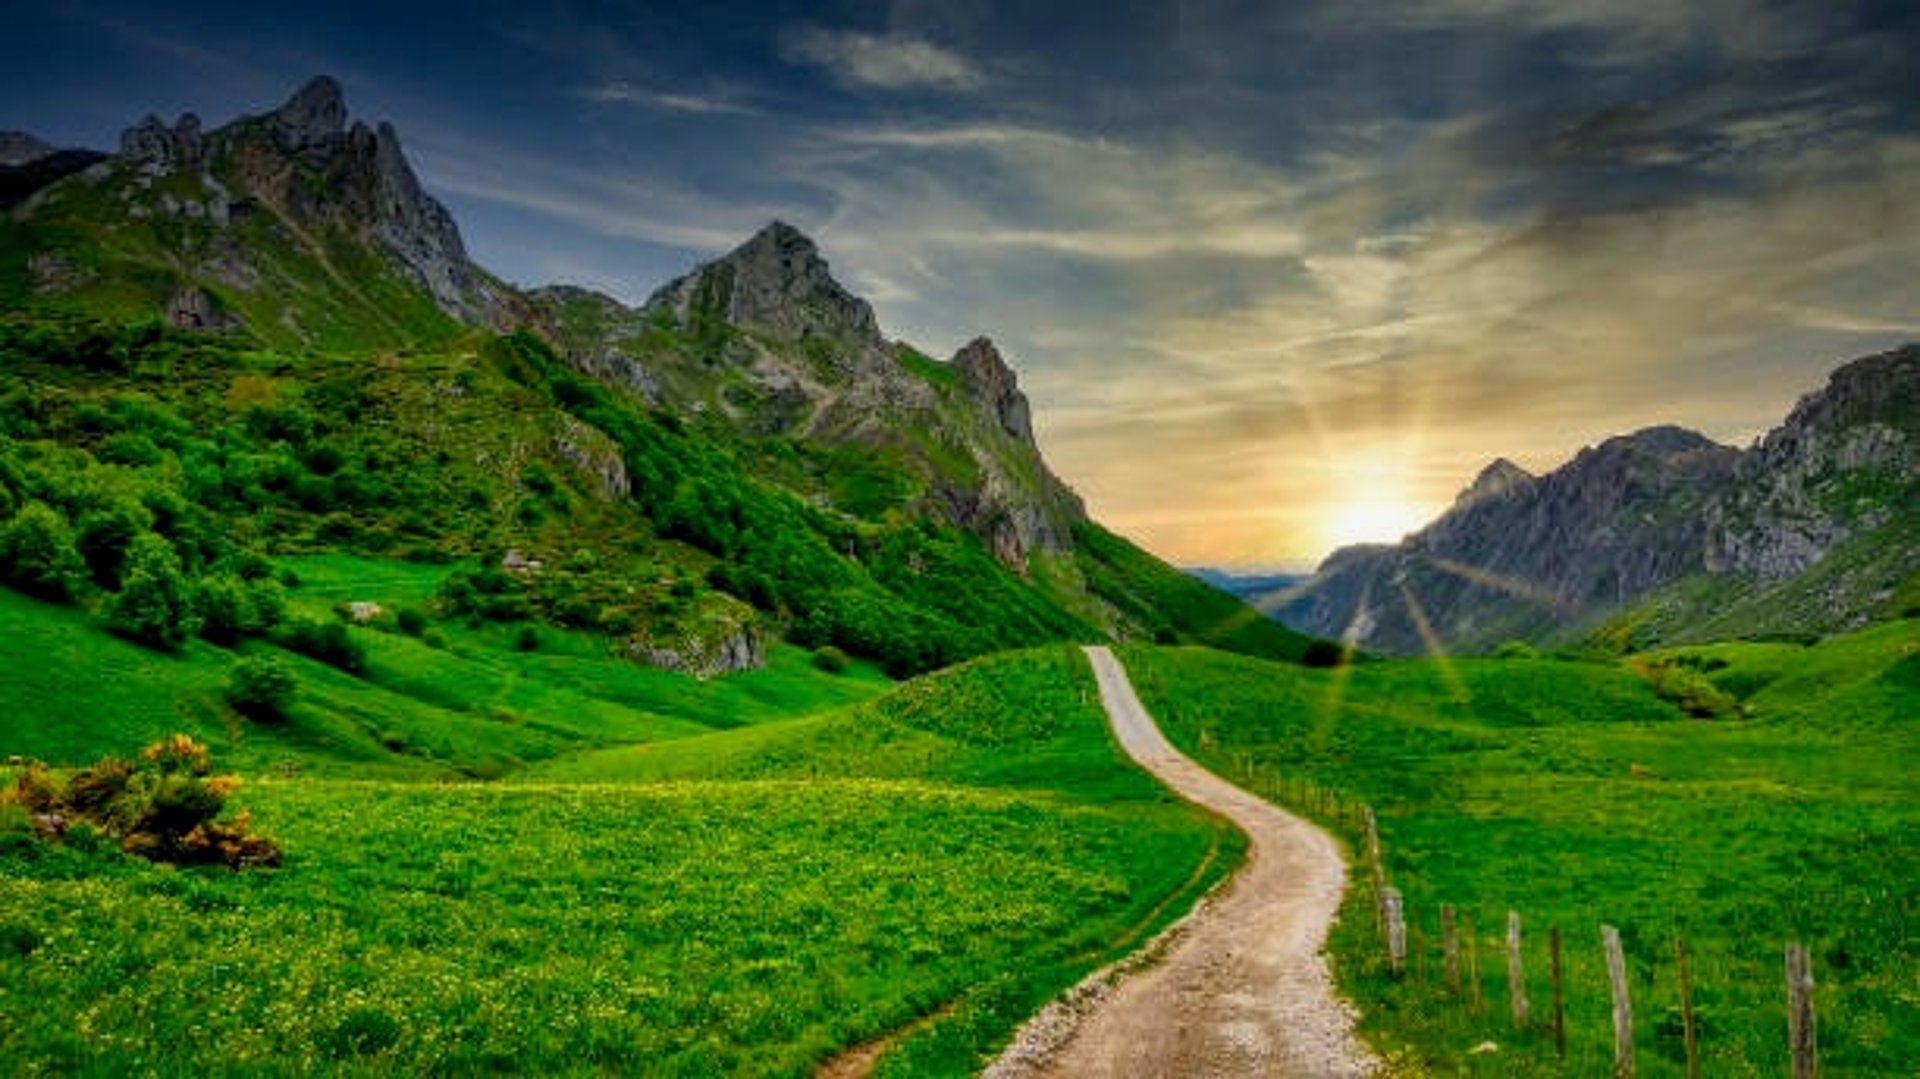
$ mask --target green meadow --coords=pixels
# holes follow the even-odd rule
[[[1329,671],[1276,665],[1199,650],[1128,648],[1125,658],[1145,701],[1184,750],[1255,790],[1320,814],[1324,791],[1377,810],[1388,882],[1406,895],[1412,945],[1407,971],[1392,976],[1377,932],[1370,875],[1360,859],[1331,947],[1340,983],[1361,1005],[1363,1033],[1383,1051],[1430,1072],[1488,1075],[1604,1074],[1611,1066],[1611,1015],[1599,926],[1617,926],[1626,946],[1640,1075],[1686,1074],[1674,942],[1688,943],[1706,1075],[1787,1075],[1783,947],[1804,942],[1814,956],[1822,1074],[1868,1076],[1909,1074],[1920,1048],[1920,834],[1920,727],[1920,623],[1910,619],[1812,645],[1734,643],[1640,656],[1620,666],[1533,658],[1364,663]],[[1647,673],[1678,662],[1725,695],[1726,716],[1702,720],[1656,692]],[[1504,941],[1507,910],[1520,911],[1531,1029],[1515,1032],[1509,1017]],[[1441,905],[1476,926],[1457,992],[1443,978]],[[1563,935],[1567,1057],[1559,1060],[1551,1037],[1550,926]],[[1479,1009],[1465,973],[1469,951],[1481,970]],[[1360,851],[1358,830],[1337,812],[1327,819]]]
[[[217,764],[246,778],[235,800],[287,853],[282,868],[239,872],[149,864],[106,848],[45,846],[0,821],[0,1054],[25,1074],[341,1074],[448,1073],[805,1075],[841,1050],[888,1038],[880,1074],[968,1074],[1039,1004],[1161,927],[1237,862],[1240,840],[1124,763],[1108,736],[1083,659],[1069,648],[1006,654],[896,686],[862,664],[829,676],[801,649],[777,649],[767,670],[703,682],[606,659],[603,642],[547,628],[531,652],[498,627],[440,624],[435,645],[393,630],[350,628],[368,658],[358,677],[290,653],[302,690],[284,723],[243,722],[220,704],[231,653],[197,643],[166,656],[101,633],[82,612],[0,592],[0,692],[21,704],[0,721],[9,750],[72,766],[183,729],[213,746]],[[293,610],[323,611],[344,595],[402,606],[431,592],[437,571],[322,556],[294,561]]]

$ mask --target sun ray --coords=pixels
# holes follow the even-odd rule
[[[1434,629],[1424,609],[1404,580],[1397,585],[1416,630],[1454,700],[1464,704],[1470,700],[1470,695],[1455,669],[1450,655]]]
[[[1542,586],[1526,580],[1430,554],[1423,554],[1421,559],[1437,568],[1480,586],[1554,609],[1562,608],[1563,602],[1557,594]]]

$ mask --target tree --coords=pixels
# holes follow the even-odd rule
[[[77,524],[75,545],[94,583],[103,590],[111,591],[120,587],[125,562],[133,540],[151,527],[152,515],[136,503],[116,501],[102,509],[83,515]]]
[[[193,600],[193,590],[173,546],[157,534],[145,533],[135,538],[129,550],[122,589],[107,600],[106,612],[110,628],[137,641],[165,649],[177,648],[199,629],[199,620]]]
[[[65,518],[57,510],[38,500],[27,503],[0,532],[0,576],[20,590],[47,599],[58,601],[67,599],[85,571],[85,565],[75,547],[72,533]]]
[[[298,691],[297,678],[289,665],[276,657],[263,655],[243,658],[233,667],[225,692],[225,699],[234,709],[250,719],[262,722],[276,722],[285,719]]]
[[[213,643],[229,647],[237,643],[241,637],[260,633],[263,628],[257,615],[247,585],[231,574],[221,573],[202,579],[197,590],[197,609],[201,619],[200,633],[203,638]]]

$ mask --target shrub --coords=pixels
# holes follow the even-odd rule
[[[1538,651],[1531,645],[1523,641],[1511,640],[1502,643],[1493,652],[1494,658],[1503,660],[1526,659],[1533,659],[1538,658]]]
[[[116,503],[106,508],[84,515],[77,524],[75,545],[94,583],[103,590],[110,591],[120,588],[127,557],[134,540],[152,525],[152,515],[137,503]]]
[[[56,510],[42,502],[30,501],[0,532],[0,576],[23,592],[56,601],[68,599],[85,569],[66,519]]]
[[[417,608],[407,607],[397,609],[396,616],[397,626],[401,632],[409,636],[420,637],[428,626],[428,617]]]
[[[1694,664],[1668,660],[1647,665],[1641,672],[1657,696],[1672,703],[1691,717],[1706,719],[1738,714],[1739,703],[1699,673]]]
[[[111,629],[138,642],[166,649],[175,649],[198,631],[199,619],[195,608],[193,591],[171,543],[159,536],[148,532],[136,538],[129,551],[122,590],[108,598],[105,611]]]
[[[224,646],[233,646],[244,636],[260,631],[248,589],[239,579],[227,574],[219,574],[202,580],[197,589],[197,605],[201,620],[200,633],[205,640]]]
[[[281,642],[289,649],[354,675],[365,673],[366,657],[364,647],[350,636],[346,626],[336,621],[322,621],[306,618],[296,618],[285,626]]]
[[[812,663],[816,668],[829,674],[840,674],[846,671],[850,661],[846,652],[834,645],[824,645],[813,654]]]
[[[207,748],[185,735],[177,735],[146,748],[134,761],[110,756],[64,779],[37,762],[22,770],[10,788],[0,792],[0,805],[18,805],[29,813],[33,831],[42,840],[83,848],[97,844],[102,836],[117,842],[121,850],[156,861],[195,864],[225,864],[233,868],[279,865],[283,855],[274,841],[251,833],[249,816],[244,811],[228,823],[219,820],[240,780],[232,776],[212,776]]]
[[[285,621],[286,611],[285,591],[279,583],[270,577],[247,581],[245,586],[250,607],[253,627],[249,632],[263,634],[269,633]]]
[[[263,655],[243,658],[232,669],[225,692],[225,699],[236,711],[250,719],[262,722],[277,722],[285,719],[298,691],[298,681],[290,666],[276,657]]]
[[[1334,668],[1344,665],[1348,658],[1346,650],[1340,643],[1317,638],[1308,644],[1302,656],[1301,662],[1305,667],[1320,668]]]

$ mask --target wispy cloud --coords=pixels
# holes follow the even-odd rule
[[[821,67],[843,84],[893,90],[924,88],[958,91],[976,90],[988,82],[985,73],[964,55],[923,39],[899,33],[873,34],[851,30],[833,30],[817,27],[801,27],[783,36],[783,51],[789,60]]]
[[[428,187],[546,215],[598,233],[698,251],[716,251],[728,248],[780,213],[782,208],[734,200],[659,180],[577,172],[556,161],[538,159],[497,146],[442,138],[414,152]]]
[[[614,79],[580,90],[580,96],[587,100],[600,103],[625,103],[656,110],[704,115],[759,115],[763,110],[721,93],[694,93],[662,91],[639,86],[622,79]]]

